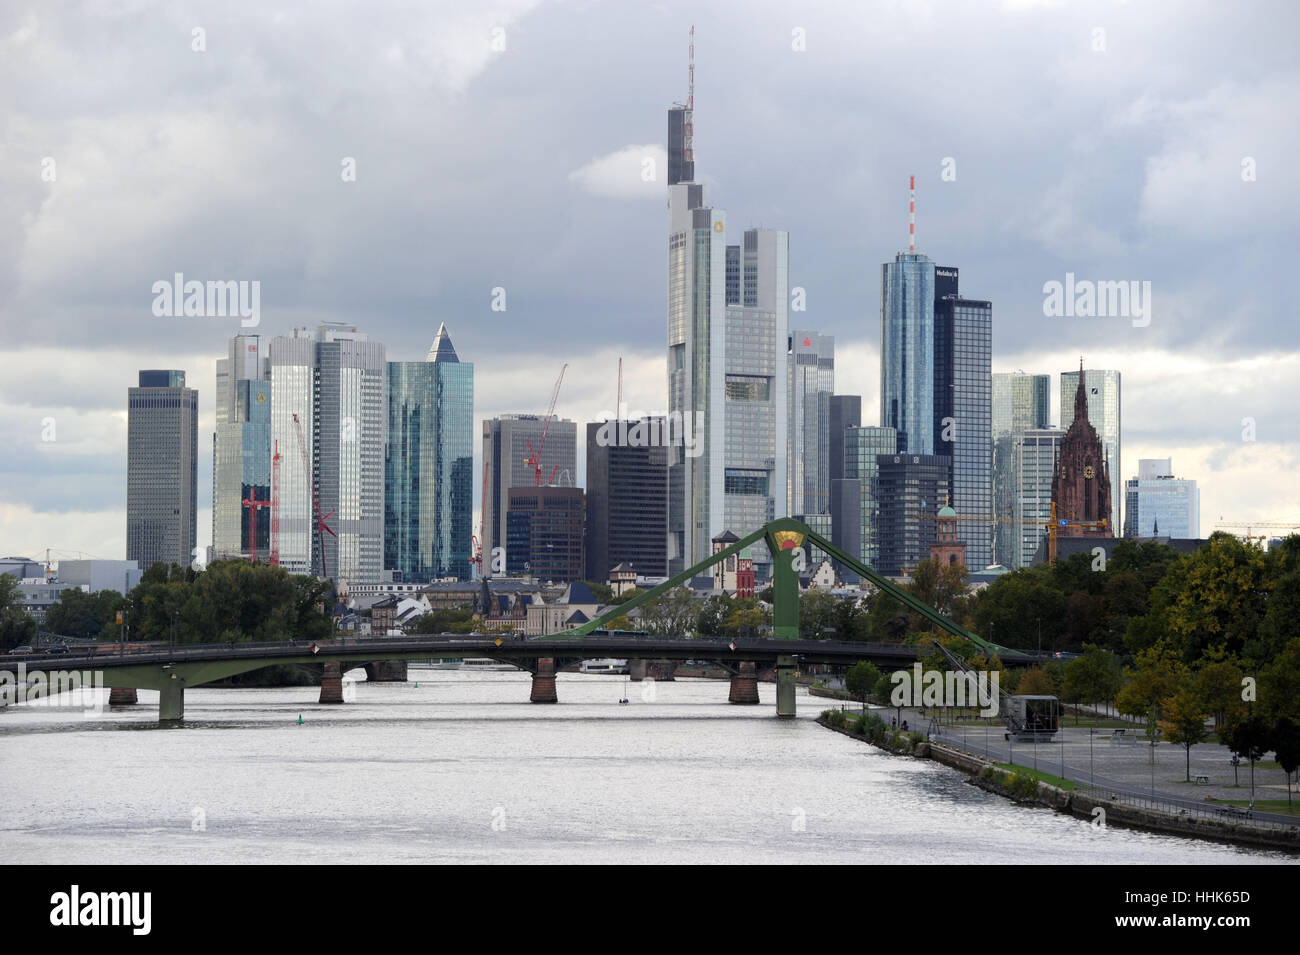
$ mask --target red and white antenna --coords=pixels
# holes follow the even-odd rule
[[[692,25],[690,32],[688,79],[688,96],[684,120],[683,154],[685,162],[693,162],[693,99],[695,66],[694,61],[694,26]]]
[[[909,176],[909,253],[915,252],[915,175]]]

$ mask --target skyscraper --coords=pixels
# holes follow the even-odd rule
[[[1106,463],[1112,482],[1122,480],[1121,413],[1121,373],[1116,370],[1089,369],[1062,372],[1060,378],[1060,427],[1067,431],[1074,420],[1076,391],[1081,373],[1086,379],[1085,395],[1088,419],[1096,431],[1102,443]],[[1118,499],[1113,502],[1114,518],[1112,526],[1116,529],[1121,528],[1122,510]]]
[[[1125,482],[1125,506],[1123,534],[1125,538],[1153,537],[1158,536],[1182,539],[1195,539],[1200,537],[1199,517],[1200,499],[1196,480],[1175,478],[1170,459],[1139,459],[1139,474]]]
[[[859,481],[860,521],[859,533],[860,541],[858,553],[862,561],[875,569],[879,569],[880,552],[879,533],[880,526],[879,463],[883,455],[893,456],[897,450],[897,433],[893,428],[869,426],[846,429],[845,435],[845,479]]]
[[[529,574],[541,580],[568,582],[582,579],[585,571],[584,550],[584,492],[580,487],[528,486],[509,489],[507,499],[507,546],[506,569],[511,576]]]
[[[811,330],[798,329],[790,331],[788,349],[787,478],[788,490],[787,514],[828,514],[830,509],[831,449],[831,425],[830,402],[834,388],[834,338]]]
[[[878,455],[876,485],[878,525],[875,537],[878,554],[875,569],[883,575],[894,577],[909,575],[922,560],[928,559],[937,534],[935,515],[948,499],[951,492],[950,477],[952,463],[949,457],[941,455]]]
[[[1048,427],[1050,414],[1050,375],[1031,375],[1018,371],[1014,373],[997,373],[992,376],[993,507],[994,516],[1005,519],[1012,517],[1016,506],[1016,479],[1012,464],[1014,446],[1020,432],[1031,429],[1044,429]],[[1010,568],[1019,565],[1021,547],[1016,526],[1004,521],[994,525],[994,562]]]
[[[469,579],[473,512],[473,364],[460,362],[444,323],[440,327],[425,362],[388,362],[388,421],[385,480],[385,566],[403,581],[426,581],[446,577]]]
[[[574,486],[576,475],[576,423],[570,420],[553,418],[547,428],[544,416],[532,414],[509,414],[482,421],[482,440],[483,460],[488,469],[487,495],[483,505],[483,521],[486,540],[482,542],[485,574],[489,572],[492,549],[507,546],[507,516],[510,488],[537,486],[537,472],[527,463],[535,451],[539,456],[542,485]],[[547,438],[541,441],[544,430]]]
[[[641,576],[667,576],[667,472],[668,448],[647,439],[651,426],[662,429],[664,418],[646,418],[639,421],[591,423],[587,424],[586,579],[597,582],[607,581],[611,568],[621,563],[630,563]]]
[[[387,432],[387,392],[385,350],[381,343],[371,342],[355,326],[323,322],[312,336],[304,327],[270,341],[272,446],[280,455],[278,545],[280,564],[295,573],[324,574],[344,587],[352,580],[378,580],[383,570],[384,532],[384,449]],[[322,518],[328,530],[318,530],[312,512],[312,481],[317,487]]]
[[[713,536],[733,524],[745,530],[787,512],[786,462],[787,376],[785,365],[789,300],[789,239],[785,231],[748,229],[738,244],[727,246],[725,212],[705,206],[703,185],[694,182],[693,89],[685,106],[674,106],[668,113],[668,269],[667,298],[669,418],[698,422],[697,446],[690,455],[682,445],[669,449],[668,573],[677,573],[710,555]],[[754,561],[760,574],[765,565],[757,548]]]
[[[1013,479],[1013,529],[1016,545],[1010,556],[1009,568],[1015,570],[1031,566],[1047,530],[1051,515],[1052,489],[1061,442],[1065,433],[1058,429],[1028,429],[1014,433],[1011,446],[1011,471]]]
[[[844,443],[845,431],[851,427],[859,427],[861,423],[861,395],[832,395],[829,401],[829,447],[828,454],[829,476],[832,481],[845,478],[844,461]]]
[[[228,340],[227,357],[217,360],[215,423],[213,438],[213,490],[212,535],[213,554],[217,558],[248,558],[255,542],[259,559],[266,560],[270,556],[272,439],[269,365],[257,335],[238,335]],[[256,542],[250,536],[250,513],[252,517]]]
[[[913,252],[899,252],[894,262],[882,264],[881,308],[881,425],[898,431],[898,451],[926,455],[933,454],[934,396],[934,337],[935,268],[928,256]]]
[[[952,459],[951,505],[967,521],[961,532],[969,567],[981,571],[992,561],[993,459],[991,429],[992,383],[991,369],[992,303],[961,298],[957,291],[957,268],[940,268],[936,270],[939,293],[934,306],[935,337],[933,446]]]
[[[193,560],[196,543],[197,433],[198,391],[186,387],[184,370],[141,370],[138,376],[138,387],[128,388],[127,532],[126,560],[134,560],[142,571],[159,562],[188,567]]]

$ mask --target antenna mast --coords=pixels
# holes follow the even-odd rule
[[[684,162],[693,163],[693,102],[695,65],[694,26],[692,25],[690,32],[688,77],[688,95],[684,120],[683,154]]]
[[[915,252],[915,175],[909,176],[909,253]]]

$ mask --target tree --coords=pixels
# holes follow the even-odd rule
[[[722,626],[723,635],[735,638],[754,638],[758,636],[762,626],[770,621],[770,612],[765,610],[756,597],[736,598],[732,603],[730,611]]]
[[[1239,721],[1233,726],[1228,736],[1228,747],[1233,754],[1250,762],[1251,766],[1252,796],[1251,802],[1253,807],[1254,797],[1254,764],[1264,756],[1269,749],[1271,726],[1257,715],[1250,715]]]
[[[590,581],[585,581],[597,603],[603,605],[611,603],[614,599],[613,590],[611,586],[605,583]]]
[[[1193,662],[1212,646],[1222,646],[1230,656],[1239,656],[1254,642],[1266,609],[1268,593],[1272,586],[1270,563],[1263,550],[1222,532],[1215,532],[1206,545],[1182,562],[1176,574],[1167,575],[1158,590],[1165,588],[1166,604],[1161,610],[1167,630],[1186,662]]]
[[[877,690],[882,678],[881,671],[869,661],[863,660],[856,663],[847,673],[845,683],[846,688],[852,697],[861,703],[865,709],[868,696]]]
[[[1288,809],[1292,804],[1291,776],[1300,766],[1300,724],[1286,716],[1278,717],[1273,725],[1271,733],[1272,743],[1278,763],[1283,768],[1287,775]]]
[[[1233,660],[1217,656],[1212,652],[1208,654],[1196,677],[1197,689],[1209,713],[1213,716],[1216,730],[1223,725],[1229,712],[1241,702],[1242,672]]]
[[[713,594],[708,597],[700,604],[695,625],[697,631],[700,635],[708,637],[719,637],[723,635],[726,622],[733,609],[733,599],[725,594]]]
[[[1025,670],[1021,675],[1016,688],[1017,695],[1054,695],[1054,688],[1051,678],[1045,670],[1039,667],[1033,667]]]
[[[1190,783],[1190,748],[1207,736],[1205,722],[1209,714],[1203,699],[1195,686],[1183,684],[1169,697],[1163,701],[1160,729],[1169,741],[1184,746],[1186,761],[1186,781]]]
[[[1114,699],[1120,688],[1121,676],[1118,662],[1112,653],[1093,645],[1085,645],[1083,654],[1065,664],[1062,685],[1062,700],[1074,704],[1108,702]],[[1076,707],[1076,726],[1078,722],[1078,711]]]
[[[1260,712],[1269,720],[1285,716],[1300,723],[1300,636],[1290,640],[1273,661],[1260,670],[1258,681],[1258,696]]]
[[[1177,651],[1168,640],[1161,640],[1137,655],[1135,668],[1125,670],[1126,682],[1117,695],[1117,704],[1119,711],[1131,716],[1147,716],[1148,736],[1154,740],[1162,701],[1173,696],[1179,685],[1187,679],[1188,672]]]
[[[20,605],[21,596],[18,587],[18,578],[10,574],[2,574],[0,578],[0,650],[8,650],[21,645],[30,644],[35,638],[37,631],[36,622]]]
[[[686,587],[676,587],[664,593],[642,606],[642,619],[648,632],[658,635],[689,636],[694,635],[697,615],[697,610],[692,592]]]

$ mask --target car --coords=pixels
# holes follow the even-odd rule
[[[64,644],[51,646],[45,651],[49,654],[68,654],[70,649]]]
[[[35,652],[31,646],[27,645],[19,646],[9,651],[9,655],[27,654],[31,654]]]

